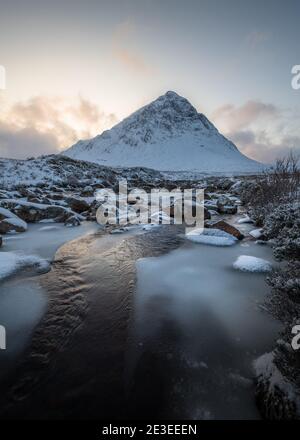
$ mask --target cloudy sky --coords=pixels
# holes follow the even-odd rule
[[[244,153],[258,160],[269,162],[292,149],[300,152],[300,91],[291,88],[291,67],[300,63],[299,43],[300,39],[300,2],[296,0],[251,0],[118,0],[0,0],[0,64],[6,69],[6,89],[0,91],[0,157],[27,157],[60,151],[79,139],[94,136],[168,90],[173,90],[189,99],[198,110],[205,113]]]

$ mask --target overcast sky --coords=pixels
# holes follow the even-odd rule
[[[58,151],[72,144],[78,139],[96,135],[143,105],[169,90],[173,90],[189,99],[198,110],[204,112],[221,131],[237,144],[243,152],[253,158],[268,162],[292,149],[300,150],[300,92],[291,88],[291,67],[300,63],[299,43],[300,39],[300,2],[296,0],[279,1],[275,0],[158,0],[21,0],[0,0],[0,64],[6,68],[6,90],[0,90],[0,157],[25,157]]]

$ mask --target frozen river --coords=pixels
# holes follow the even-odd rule
[[[9,237],[4,244],[5,251],[15,251],[22,248],[23,252],[50,260],[60,245],[50,272],[37,276],[32,268],[1,282],[0,305],[0,322],[8,328],[8,350],[0,352],[2,371],[2,407],[9,416],[52,418],[95,418],[242,419],[260,418],[255,405],[252,363],[254,359],[271,348],[280,325],[261,307],[268,290],[264,274],[239,272],[231,266],[239,255],[257,256],[272,262],[272,252],[269,247],[245,241],[226,247],[219,247],[190,242],[184,239],[180,228],[169,226],[158,227],[146,233],[140,227],[121,234],[104,234],[96,224],[89,223],[77,228],[66,228],[56,225],[33,225],[24,236]],[[16,402],[7,406],[7,396]]]

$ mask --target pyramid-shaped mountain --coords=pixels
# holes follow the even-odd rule
[[[263,168],[261,164],[243,155],[232,142],[225,138],[207,118],[193,107],[188,100],[171,91],[135,112],[112,128],[89,140],[81,140],[63,153],[70,157],[76,159],[89,161],[104,165],[115,167],[130,167],[141,166],[163,171],[191,171],[213,173],[248,173],[259,171]]]

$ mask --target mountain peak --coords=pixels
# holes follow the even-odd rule
[[[180,95],[177,92],[170,90],[164,94],[158,97],[157,99],[165,100],[178,101],[188,102],[191,107],[193,105],[184,97]],[[153,102],[155,102],[154,100]]]
[[[169,99],[175,99],[179,98],[180,99],[185,99],[176,93],[177,92],[171,91],[167,91],[163,96]]]
[[[191,125],[202,125],[202,129],[213,129],[213,124],[204,126],[200,116],[197,111],[187,99],[179,95],[173,91],[167,91],[165,94],[160,96],[155,100],[146,105],[121,122],[126,124],[134,121],[139,123],[141,128],[145,124],[154,129],[159,127],[159,129],[167,134],[171,134],[173,132],[192,129]]]
[[[198,112],[196,110],[189,101],[185,98],[173,91],[168,91],[163,95],[162,95],[148,105],[151,106],[152,104],[159,103],[162,105],[173,106],[174,110],[192,110],[194,114]]]

